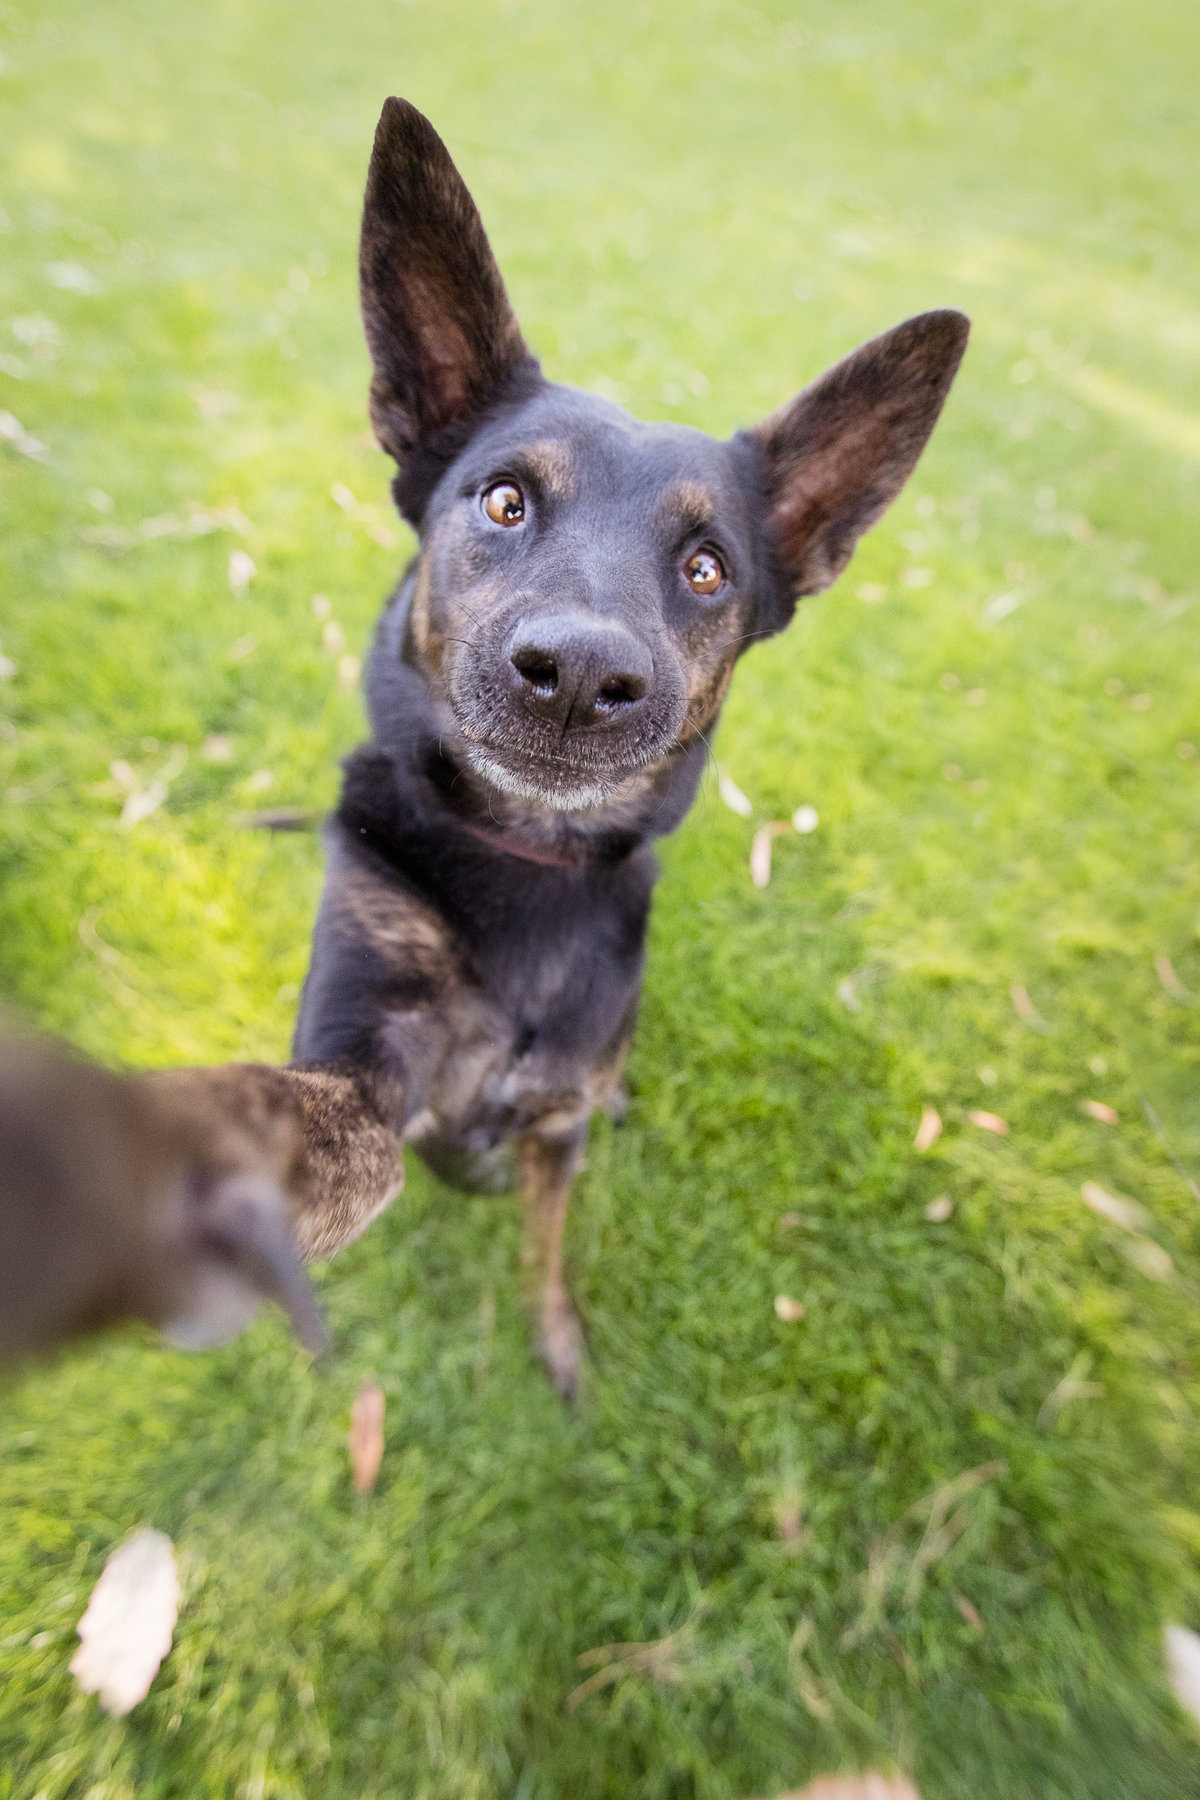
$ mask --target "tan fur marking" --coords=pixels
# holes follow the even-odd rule
[[[568,447],[554,440],[538,440],[525,451],[525,460],[535,478],[550,495],[557,499],[570,500],[577,496],[578,482],[575,464]]]
[[[700,529],[714,517],[717,510],[717,503],[713,494],[699,482],[686,480],[676,485],[666,497],[661,508],[662,512],[671,516],[682,516],[691,528]]]

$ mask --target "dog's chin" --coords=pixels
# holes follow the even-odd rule
[[[636,770],[633,766],[608,769],[582,770],[525,754],[508,757],[494,748],[468,742],[466,752],[469,763],[481,778],[502,792],[564,812],[594,809],[606,803]]]

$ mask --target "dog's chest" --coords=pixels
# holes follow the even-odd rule
[[[641,945],[619,921],[561,893],[559,906],[537,907],[513,895],[511,907],[492,904],[490,930],[460,962],[464,975],[445,996],[440,1015],[445,1041],[422,1109],[411,1121],[407,1136],[420,1146],[433,1142],[467,1156],[485,1152],[531,1128],[558,1134],[580,1127],[613,1090],[640,984]],[[388,1035],[403,1054],[404,1037],[418,1024],[407,1010],[389,1021]]]

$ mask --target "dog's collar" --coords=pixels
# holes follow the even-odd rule
[[[493,828],[480,825],[459,817],[456,821],[461,829],[493,850],[516,857],[520,860],[542,866],[567,869],[579,867],[587,858],[579,854],[563,850],[556,851],[539,844],[517,832],[503,827]]]

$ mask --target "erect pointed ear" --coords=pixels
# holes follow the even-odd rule
[[[875,523],[897,495],[913,469],[939,415],[966,346],[970,321],[956,310],[941,310],[918,315],[857,349],[754,430],[740,435],[755,446],[767,512],[766,527],[781,590],[763,622],[766,633],[788,623],[796,600],[826,588],[847,565],[858,538]]]
[[[360,285],[365,332],[374,367],[370,398],[372,420],[380,443],[401,465],[445,429],[474,415],[501,391],[518,366],[535,373],[537,367],[524,342],[475,206],[443,143],[426,118],[406,101],[389,97],[379,120],[367,180],[360,247]]]

